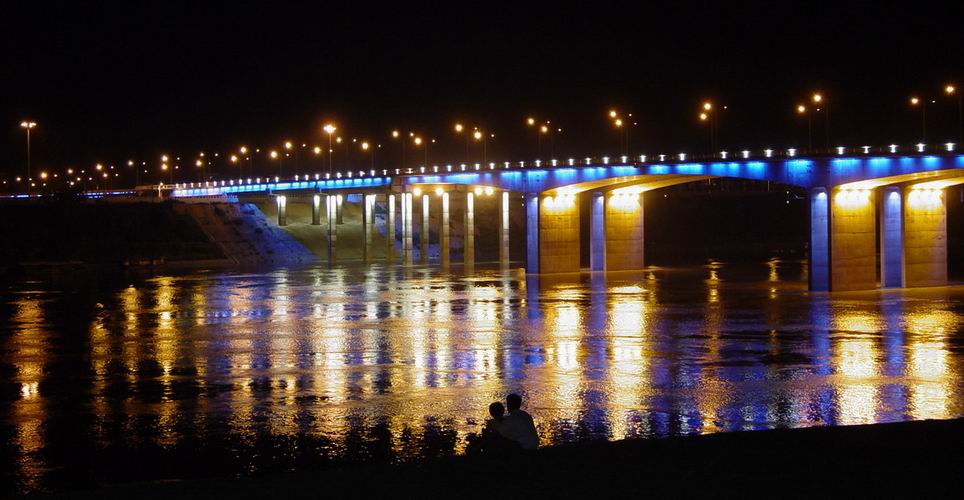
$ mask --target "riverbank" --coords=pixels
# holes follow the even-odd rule
[[[224,478],[119,485],[69,494],[69,498],[255,498],[299,496],[434,498],[580,498],[655,495],[662,497],[691,497],[703,494],[779,498],[897,495],[906,490],[919,498],[957,497],[960,493],[960,472],[964,466],[964,419],[837,427],[825,427],[725,433],[686,437],[559,446],[501,461],[470,457],[455,457],[401,465],[363,465],[350,468],[236,479]]]

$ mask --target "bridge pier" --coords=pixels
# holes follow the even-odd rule
[[[947,284],[947,241],[946,218],[946,200],[942,189],[917,189],[907,186],[903,192],[903,271],[903,287],[943,286]]]
[[[421,218],[421,227],[419,236],[420,260],[422,264],[428,264],[429,260],[430,223],[430,196],[427,194],[423,194],[421,198],[422,211]]]
[[[539,273],[555,273],[578,272],[580,268],[580,241],[579,206],[577,196],[573,194],[557,194],[553,196],[535,196],[538,206],[538,233],[536,237],[538,241]]]
[[[873,190],[867,189],[846,190],[838,187],[833,189],[830,220],[831,238],[831,270],[830,287],[832,291],[868,290],[877,288],[876,236],[876,209]]]
[[[444,191],[441,195],[441,208],[439,234],[439,247],[440,259],[442,267],[446,269],[450,266],[450,232],[449,193]]]
[[[286,226],[287,224],[286,209],[287,199],[285,195],[276,195],[278,226]]]
[[[402,242],[403,260],[405,265],[411,265],[413,262],[413,234],[412,213],[413,193],[402,193]]]
[[[601,192],[596,192],[591,194],[590,213],[590,267],[592,271],[606,271],[606,266],[606,204],[605,193]]]
[[[831,287],[830,278],[830,196],[827,188],[821,187],[812,189],[810,193],[810,228],[809,269],[809,288],[813,291],[830,291]]]
[[[386,225],[387,257],[389,263],[394,262],[396,255],[396,240],[397,236],[396,229],[396,203],[394,194],[387,194],[386,198],[387,218]]]
[[[362,219],[364,244],[363,253],[365,262],[371,262],[373,255],[372,247],[374,228],[374,213],[375,195],[367,194],[363,194],[363,202]]]
[[[474,265],[475,258],[474,253],[474,193],[467,191],[465,195],[464,223],[463,228],[464,233],[463,240],[463,264],[467,269]]]
[[[525,195],[526,225],[526,272],[530,274],[538,274],[540,271],[540,264],[539,260],[540,256],[540,230],[539,226],[540,218],[540,197],[538,193],[530,193]],[[504,214],[500,214],[500,223],[507,218],[507,210]],[[501,246],[500,248],[500,262],[504,262]]]
[[[337,199],[341,197],[337,195],[326,195],[326,217],[328,236],[327,255],[329,265],[333,264],[336,259],[337,229]]]
[[[321,213],[321,195],[315,193],[312,198],[312,210],[311,214],[312,220],[311,225],[320,225]]]
[[[509,237],[510,231],[509,227],[510,219],[510,193],[504,190],[501,194],[499,205],[498,219],[499,257],[500,267],[504,269],[508,267],[510,259],[510,244]],[[536,209],[538,209],[538,202],[536,202]]]
[[[343,215],[343,196],[339,194],[336,198],[336,224],[344,224]]]
[[[904,287],[904,241],[903,220],[904,216],[903,203],[903,190],[898,186],[894,185],[881,188],[880,220],[879,224],[880,236],[880,244],[881,286],[885,288]]]

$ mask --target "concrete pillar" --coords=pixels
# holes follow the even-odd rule
[[[898,186],[886,186],[881,189],[880,212],[879,210],[881,282],[881,287],[904,287],[904,268],[903,260],[904,254],[903,231],[903,196],[902,189]]]
[[[428,263],[430,231],[430,196],[427,194],[423,194],[421,200],[422,208],[420,238],[420,261],[424,264]]]
[[[321,195],[315,194],[312,198],[312,225],[320,225],[321,217]]]
[[[858,290],[869,290],[877,287],[876,234],[876,209],[873,190],[843,190],[836,187],[833,191],[830,220],[831,236],[830,267],[831,271],[830,282],[831,290],[837,291]]]
[[[326,219],[328,234],[328,260],[329,264],[335,263],[336,257],[337,235],[337,195],[326,195]]]
[[[339,194],[336,198],[336,220],[337,224],[344,224],[343,215],[343,196]]]
[[[463,259],[463,264],[468,267],[474,264],[474,193],[470,192],[466,192],[466,198],[464,216]]]
[[[526,270],[527,274],[538,274],[540,271],[540,265],[539,261],[540,253],[539,243],[540,235],[539,225],[540,221],[540,196],[536,193],[525,194],[526,224]],[[505,218],[507,220],[508,211],[504,215],[500,211],[500,233],[502,230],[502,224],[504,223],[507,229],[508,224],[503,222]],[[500,261],[503,261],[503,255],[500,247]]]
[[[611,194],[605,202],[604,228],[605,238],[605,270],[638,270],[644,268],[644,230],[643,193],[625,193]]]
[[[363,219],[364,256],[365,262],[370,262],[373,257],[372,245],[374,229],[374,211],[375,195],[364,194],[363,197],[363,209],[362,213]]]
[[[278,225],[281,226],[287,226],[286,211],[286,196],[282,195],[278,195],[276,198],[277,207]]]
[[[405,265],[411,265],[413,262],[413,230],[412,217],[413,193],[403,193],[402,198],[403,202],[402,206],[403,244],[403,257]]]
[[[946,219],[946,201],[943,191],[938,189],[908,189],[904,191],[903,219],[904,239],[903,237],[904,286],[911,287],[934,286],[942,286],[947,284],[947,242]]]
[[[811,291],[830,291],[830,228],[829,224],[830,208],[830,199],[828,189],[821,187],[812,189],[810,193],[810,224],[811,230],[809,264],[809,286]]]
[[[508,191],[501,192],[499,207],[498,219],[499,257],[500,267],[504,268],[508,267],[510,258],[509,235],[510,213],[510,195]],[[538,215],[538,198],[536,193],[531,196],[527,196],[527,200],[532,197],[536,197],[536,215]],[[527,263],[527,271],[534,273],[538,273],[538,258],[536,258],[536,270],[529,271]],[[538,223],[538,217],[536,217],[534,224]],[[539,229],[536,224],[536,231]]]
[[[580,271],[580,253],[579,212],[578,197],[574,194],[556,194],[558,195],[540,197],[539,218],[538,224],[539,230],[539,273],[555,273],[576,272]]]
[[[606,210],[606,206],[605,193],[598,192],[591,195],[590,214],[590,267],[592,271],[602,271],[606,270],[606,222],[605,218]]]
[[[389,262],[394,262],[396,255],[396,209],[396,197],[392,194],[386,195],[387,201],[387,214],[386,237],[388,245],[388,258]]]
[[[439,247],[441,264],[443,268],[449,267],[450,261],[450,235],[449,202],[449,192],[443,192],[441,196],[441,212],[439,232],[440,236]]]

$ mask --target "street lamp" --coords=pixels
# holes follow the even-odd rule
[[[375,156],[375,150],[370,145],[367,141],[363,141],[360,146],[363,151],[370,151],[371,159],[371,169],[374,170]]]
[[[333,171],[333,166],[332,161],[333,151],[331,142],[332,140],[332,135],[337,129],[333,124],[329,123],[322,128],[328,135],[329,148],[328,151],[329,155],[329,159],[328,163],[329,165],[328,172],[329,176]]]
[[[816,111],[820,111],[820,106],[824,106],[825,118],[825,148],[829,150],[830,146],[830,102],[819,92],[814,92],[811,97],[812,101],[816,107]]]
[[[812,151],[812,117],[807,108],[803,104],[799,104],[796,108],[797,115],[806,115],[807,119],[808,131],[808,152]]]
[[[27,157],[27,175],[28,183],[30,178],[31,162],[31,145],[30,138],[31,130],[37,126],[36,122],[25,120],[20,123],[20,127],[26,130],[26,135]]]
[[[958,112],[958,128],[959,136],[958,143],[964,143],[964,122],[962,122],[962,98],[958,88],[953,84],[947,84],[944,88],[945,95],[950,96],[957,96]]]
[[[922,143],[926,144],[926,112],[927,104],[926,99],[923,99],[916,96],[912,96],[909,101],[911,106],[914,107],[920,106],[921,112],[921,128],[922,132],[921,141]]]

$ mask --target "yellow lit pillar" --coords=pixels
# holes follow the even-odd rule
[[[396,251],[395,247],[396,237],[396,210],[395,195],[391,194],[387,194],[387,213],[386,238],[388,245],[388,261],[392,263],[395,259]]]
[[[909,187],[904,191],[903,249],[904,259],[904,287],[942,286],[947,284],[947,251],[946,202],[943,190],[934,188],[924,189]]]
[[[443,268],[448,268],[450,263],[450,254],[449,199],[449,193],[444,191],[441,195],[441,207],[439,231],[439,248],[441,264]]]
[[[643,202],[642,193],[616,190],[610,193],[605,205],[605,265],[607,270],[635,270],[642,269],[644,264]]]
[[[463,264],[467,267],[474,264],[474,192],[466,192],[466,198],[464,216],[463,259]]]
[[[286,196],[282,195],[278,195],[276,198],[277,208],[278,226],[287,226],[286,211]]]
[[[558,194],[551,196],[540,196],[539,219],[538,223],[539,253],[539,273],[555,273],[576,272],[580,270],[579,212],[578,197],[574,194]]]
[[[330,265],[335,262],[337,238],[337,195],[326,195],[326,218],[328,233],[328,261]]]
[[[429,210],[430,208],[430,196],[427,194],[423,194],[421,201],[422,207],[420,237],[420,259],[423,264],[427,264],[429,260],[430,218]]]
[[[873,189],[848,189],[834,188],[832,197],[830,230],[831,236],[830,266],[831,270],[831,290],[838,291],[875,289],[877,285],[877,262],[876,247],[877,243],[876,218],[876,209]]]

